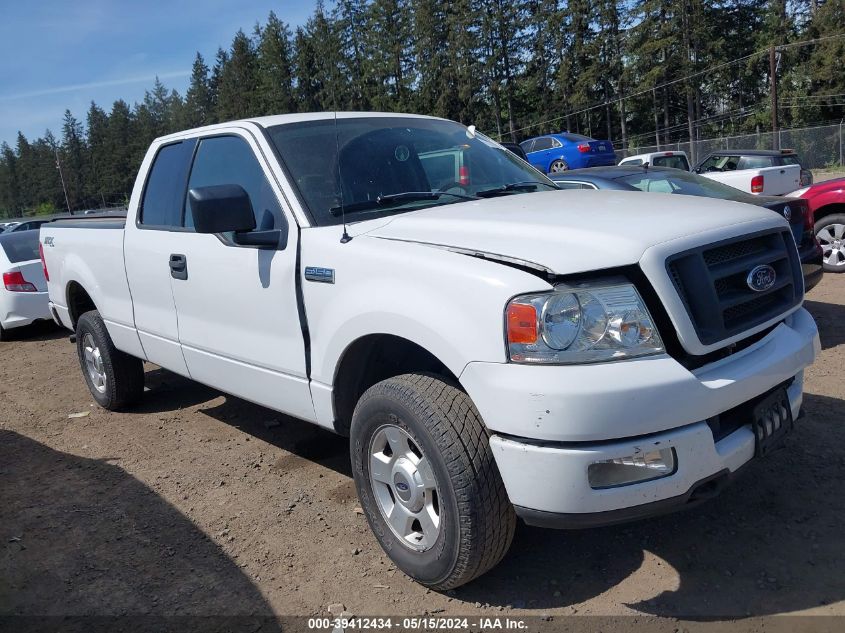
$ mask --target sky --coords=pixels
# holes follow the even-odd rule
[[[219,46],[227,48],[239,27],[250,34],[256,22],[264,23],[270,11],[293,27],[304,24],[316,6],[316,0],[206,0],[202,1],[168,0],[0,0],[0,141],[14,145],[19,129],[30,139],[42,136],[48,128],[59,138],[64,111],[67,107],[82,123],[92,100],[108,111],[115,100],[122,98],[130,104],[143,99],[145,90],[150,89],[157,75],[168,88],[175,88],[184,96],[195,54],[199,50],[210,67]]]

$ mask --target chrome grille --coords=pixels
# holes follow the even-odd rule
[[[775,318],[801,302],[803,287],[800,262],[791,232],[778,230],[700,247],[674,255],[667,259],[667,271],[686,308],[702,344],[709,345],[741,333]],[[769,289],[762,291],[751,290],[746,280],[750,271],[760,264],[769,264],[776,272],[775,284]]]

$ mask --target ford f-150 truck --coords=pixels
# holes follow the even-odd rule
[[[144,360],[239,397],[349,436],[353,476],[364,514],[383,549],[401,570],[430,587],[445,589],[470,581],[494,566],[508,551],[518,516],[531,525],[565,528],[610,524],[683,508],[714,496],[745,463],[777,446],[801,412],[804,371],[820,349],[816,325],[803,306],[803,282],[795,242],[784,219],[769,211],[727,201],[621,192],[560,191],[541,174],[491,140],[455,122],[415,115],[332,113],[274,116],[217,125],[162,137],[153,143],[141,165],[126,218],[94,217],[51,222],[40,233],[53,317],[73,331],[83,376],[94,399],[107,410],[128,407],[143,395]],[[446,176],[424,157],[449,151],[461,153],[460,177]]]

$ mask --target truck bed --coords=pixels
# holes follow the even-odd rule
[[[123,262],[124,229],[126,222],[125,215],[107,215],[71,216],[57,219],[42,226],[40,230],[40,239],[49,276],[48,286],[52,289],[51,300],[63,324],[70,329],[83,307],[70,305],[67,294],[74,283],[95,294],[92,298],[102,313],[110,333],[120,349],[135,350],[139,347],[137,336],[133,331],[134,325],[132,302]]]
[[[751,169],[703,172],[700,175],[736,188],[746,192],[758,195],[783,195],[798,188],[800,184],[800,176],[801,168],[797,165],[788,165]],[[751,187],[752,179],[758,176],[763,176],[763,191],[752,191]]]
[[[102,214],[104,215],[73,216],[71,215],[57,218],[48,224],[54,228],[84,228],[107,229],[121,229],[125,228],[126,216],[123,214]]]

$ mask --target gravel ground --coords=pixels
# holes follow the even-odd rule
[[[845,476],[845,386],[842,375],[845,340],[845,276],[828,276],[808,295],[807,306],[820,325],[823,353],[806,377],[806,414],[781,450],[748,466],[744,475],[717,499],[687,512],[623,526],[572,532],[545,531],[520,525],[511,551],[499,568],[467,586],[444,594],[428,591],[398,572],[378,547],[357,506],[344,439],[154,368],[147,370],[148,392],[138,409],[117,415],[94,407],[65,334],[50,327],[27,328],[0,349],[0,615],[237,614],[328,615],[328,605],[339,602],[356,615],[619,615],[656,616],[661,623],[782,614],[845,614]]]
[[[845,177],[845,168],[837,168],[830,168],[815,170],[811,170],[814,175],[814,182],[817,183],[832,179]]]

